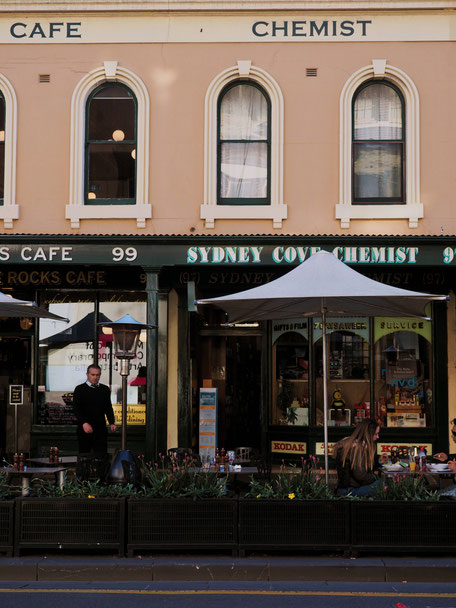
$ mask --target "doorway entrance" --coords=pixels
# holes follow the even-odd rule
[[[216,331],[202,330],[199,339],[199,386],[203,386],[203,381],[209,381],[213,387],[218,389],[218,410],[217,433],[219,448],[232,449],[241,446],[249,446],[261,450],[261,405],[262,401],[261,368],[262,335],[261,330],[250,335],[234,330],[222,330]]]
[[[20,451],[28,452],[30,444],[31,408],[30,399],[31,371],[31,337],[24,337],[0,337],[0,453],[5,454],[13,452],[15,443],[14,406],[9,406],[9,388],[11,384],[24,386],[24,404],[18,406],[18,447]]]

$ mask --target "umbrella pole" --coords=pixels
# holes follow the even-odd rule
[[[328,486],[329,484],[329,475],[328,452],[328,403],[327,382],[328,378],[327,357],[326,325],[326,314],[327,310],[325,304],[325,299],[323,299],[322,312],[322,334],[323,348],[322,352],[323,362],[323,405],[324,427],[324,454],[325,476],[325,481]]]

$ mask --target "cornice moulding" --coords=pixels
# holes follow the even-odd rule
[[[253,11],[345,11],[376,11],[383,12],[411,10],[429,10],[435,11],[456,9],[456,0],[328,0],[310,0],[306,1],[298,0],[248,0],[244,1],[234,0],[187,0],[169,0],[165,1],[133,0],[126,2],[119,0],[79,0],[75,2],[71,0],[50,1],[14,0],[4,0],[0,9],[0,14],[25,12],[30,13],[46,12],[51,13],[64,12],[73,13],[84,12],[91,13],[108,11],[119,12],[166,12],[209,11],[223,12],[240,11],[244,12]]]

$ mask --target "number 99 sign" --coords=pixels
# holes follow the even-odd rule
[[[137,252],[136,248],[132,247],[123,248],[121,247],[114,247],[112,250],[113,261],[116,262],[125,261],[129,262],[134,261],[137,257]]]

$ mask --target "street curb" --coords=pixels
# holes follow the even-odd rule
[[[385,558],[296,558],[258,557],[246,558],[163,557],[105,558],[45,557],[0,558],[0,581],[29,581],[94,582],[113,581],[120,582],[143,581],[193,581],[197,582],[214,581],[258,581],[316,581],[339,582],[345,581],[370,582],[452,582],[456,579],[456,559],[437,558],[433,559]]]

